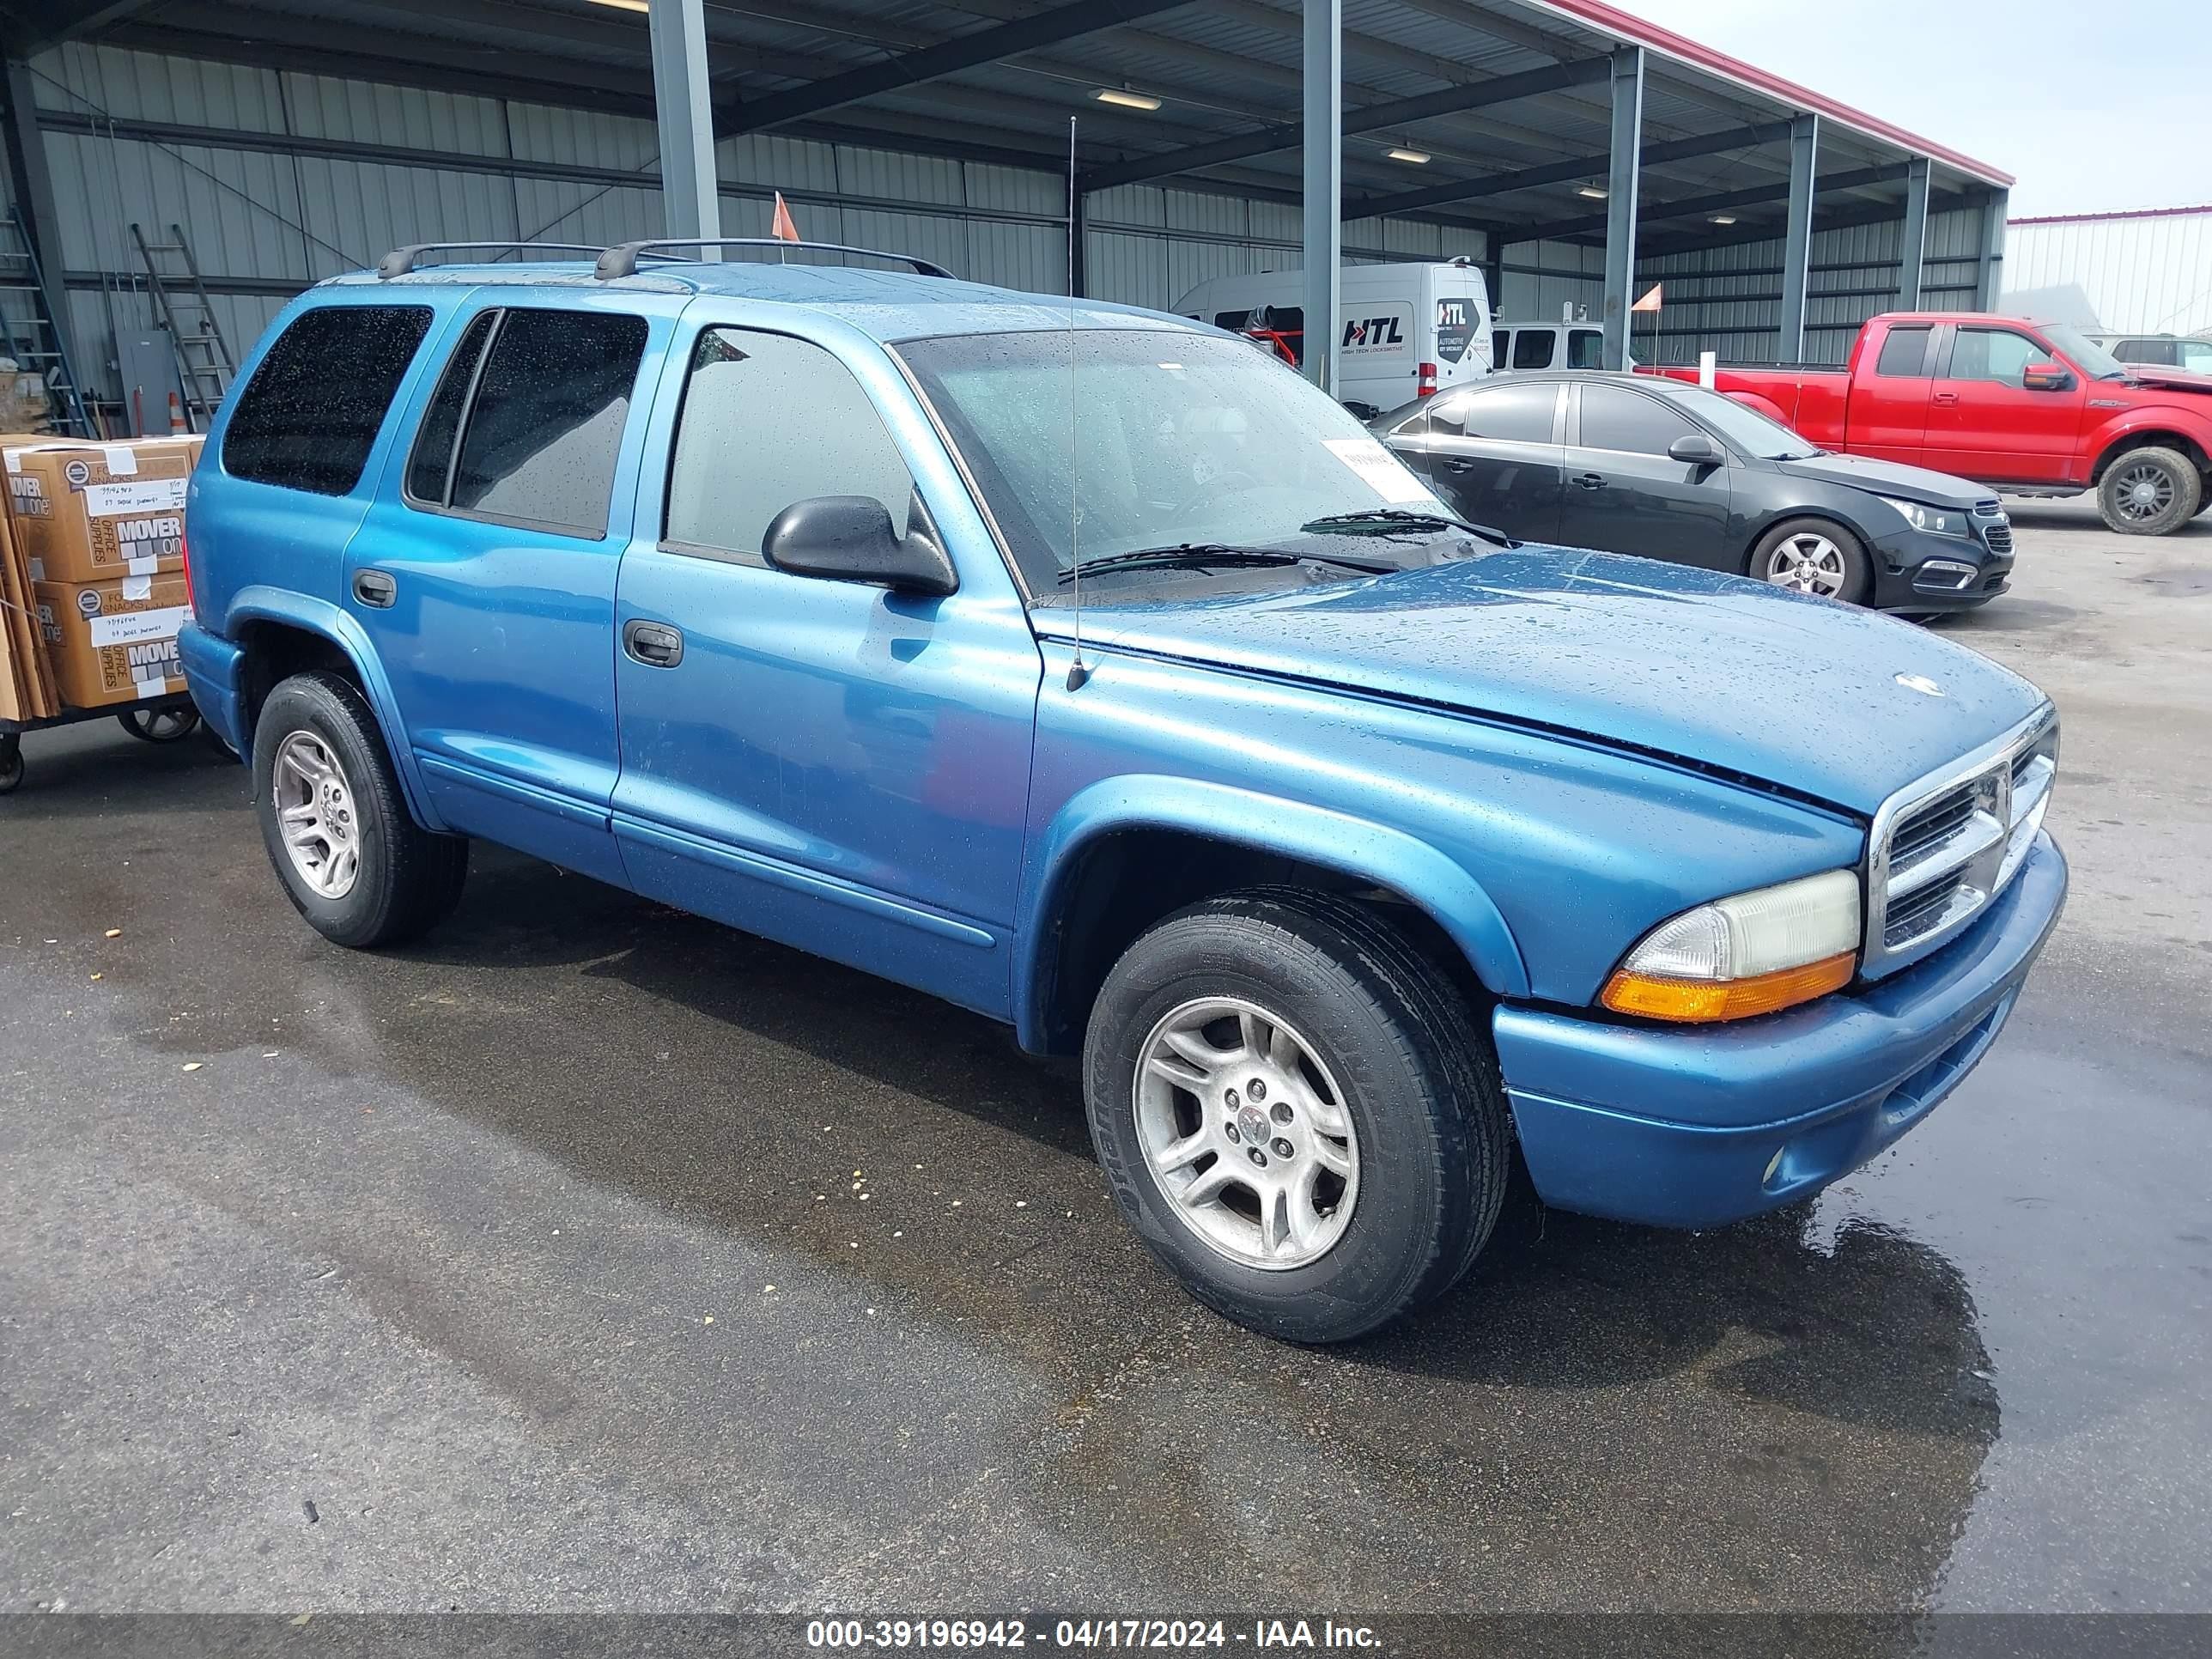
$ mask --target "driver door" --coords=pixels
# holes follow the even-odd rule
[[[824,495],[864,495],[882,502],[898,525],[932,520],[917,471],[854,370],[825,347],[781,332],[708,325],[676,348],[684,385],[665,388],[653,434],[667,463],[641,492],[636,537],[623,554],[617,582],[616,691],[621,759],[613,826],[634,887],[665,901],[1004,1018],[1041,653],[1013,596],[963,570],[960,592],[927,599],[771,568],[759,551],[768,523],[793,501]]]
[[[1977,480],[2021,483],[2066,483],[2088,395],[2084,378],[2039,338],[2010,326],[1956,325],[1930,397],[1927,428],[1928,464]],[[2054,363],[2067,369],[2067,386],[2055,390],[2028,390],[2023,383],[2026,368],[2036,363]]]

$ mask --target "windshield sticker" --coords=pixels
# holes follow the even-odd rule
[[[1327,448],[1388,502],[1394,504],[1431,501],[1430,491],[1396,459],[1376,440],[1370,437],[1324,440]]]

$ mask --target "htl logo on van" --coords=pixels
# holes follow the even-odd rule
[[[1346,324],[1342,343],[1345,348],[1397,346],[1404,343],[1399,318],[1392,315],[1361,319],[1351,319]]]

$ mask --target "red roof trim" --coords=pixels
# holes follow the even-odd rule
[[[1525,3],[1560,15],[1808,111],[1817,112],[1914,154],[1926,155],[1992,185],[2008,188],[2015,182],[2014,176],[1956,151],[1633,15],[1601,0],[1523,0]]]
[[[2097,222],[2192,216],[2212,216],[2212,204],[2198,205],[2081,214],[2013,218],[2007,221],[2010,226],[2039,226]]]

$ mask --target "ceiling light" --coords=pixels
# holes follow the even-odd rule
[[[1595,201],[1602,201],[1607,199],[1609,192],[1606,188],[1588,185],[1577,188],[1577,194],[1586,198]]]
[[[1737,222],[1736,216],[1727,214],[1717,214],[1711,216],[1710,222],[1721,226],[1735,225]]]
[[[1427,164],[1432,158],[1429,153],[1405,148],[1392,148],[1386,152],[1387,158],[1410,164]]]
[[[1162,100],[1158,97],[1127,89],[1103,88],[1095,91],[1092,95],[1098,101],[1116,106],[1147,112],[1157,111],[1161,107]]]
[[[643,14],[649,12],[648,0],[595,0],[595,3],[635,13]]]

